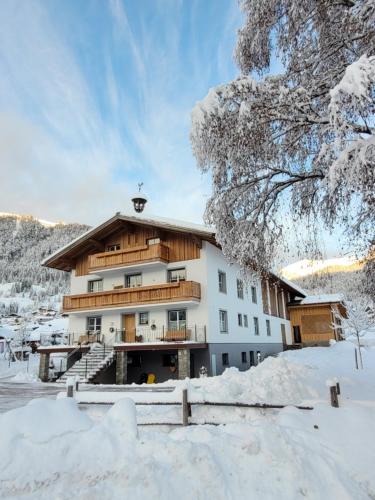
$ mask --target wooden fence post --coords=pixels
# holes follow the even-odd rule
[[[183,389],[182,394],[182,424],[183,426],[187,426],[188,424],[188,419],[189,411],[187,399],[187,389]]]
[[[337,391],[336,385],[330,387],[330,392],[331,406],[334,407],[338,408],[339,406]]]

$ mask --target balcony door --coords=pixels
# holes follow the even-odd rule
[[[180,310],[172,310],[168,311],[168,330],[185,330],[186,328],[186,311],[187,310],[184,309]]]
[[[127,314],[123,315],[123,320],[124,340],[126,342],[135,342],[136,330],[135,314]]]

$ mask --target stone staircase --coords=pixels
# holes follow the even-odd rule
[[[95,344],[88,353],[84,355],[61,376],[56,382],[59,383],[66,383],[67,377],[78,377],[81,383],[89,383],[93,381],[98,374],[112,364],[114,360],[114,351],[111,347]]]

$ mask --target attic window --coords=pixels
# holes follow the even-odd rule
[[[154,238],[151,238],[147,240],[147,244],[149,245],[160,244],[161,242],[160,238],[158,237]]]
[[[120,250],[120,244],[118,243],[110,245],[107,246],[107,252],[110,252]]]

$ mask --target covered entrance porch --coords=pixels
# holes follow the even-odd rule
[[[205,359],[208,355],[207,343],[175,343],[169,342],[168,345],[162,343],[151,345],[144,344],[124,345],[117,345],[114,347],[115,351],[116,369],[116,384],[146,383],[148,381],[159,383],[171,379],[184,379],[187,377],[191,378],[197,376],[200,367]]]

